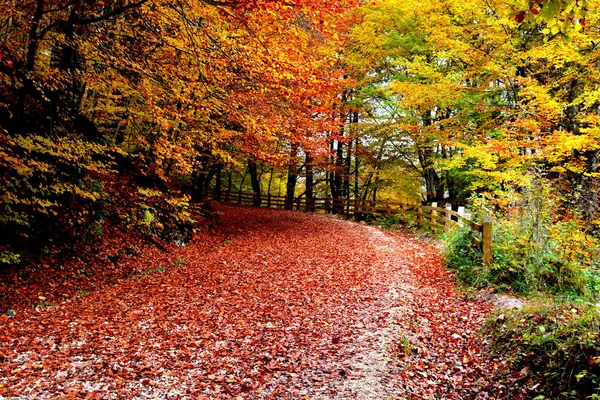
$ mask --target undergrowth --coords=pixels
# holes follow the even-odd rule
[[[17,136],[3,137],[0,142],[0,201],[3,211],[0,215],[0,230],[12,233],[5,236],[0,244],[0,270],[37,259],[58,249],[67,252],[79,253],[86,244],[98,242],[112,228],[120,232],[135,231],[147,236],[170,240],[178,240],[190,234],[194,222],[191,217],[189,197],[182,193],[169,179],[147,165],[149,160],[138,154],[127,154],[115,147],[107,144],[90,143],[74,136],[68,136],[52,139],[36,135]]]
[[[597,240],[578,229],[570,222],[554,224],[543,247],[539,247],[530,241],[527,236],[515,230],[515,225],[510,221],[498,221],[494,222],[494,233],[492,250],[493,262],[491,266],[484,265],[481,252],[472,243],[471,238],[474,234],[466,228],[456,231],[447,238],[446,263],[455,273],[461,283],[477,288],[491,287],[500,292],[510,292],[523,295],[542,293],[575,299],[595,299],[600,292],[600,264]]]
[[[504,357],[513,372],[519,379],[519,386],[526,388],[528,398],[543,399],[600,399],[600,317],[597,305],[571,302],[549,302],[546,298],[532,303],[519,310],[500,311],[487,320],[483,330],[484,334],[491,339],[491,347],[496,356]]]
[[[518,200],[513,201],[512,205],[494,213],[493,234],[493,263],[489,266],[483,265],[481,252],[472,245],[471,237],[474,233],[467,227],[457,231],[447,237],[448,250],[446,256],[448,266],[455,270],[460,281],[474,287],[492,287],[499,291],[507,291],[524,295],[542,293],[575,299],[596,299],[600,290],[600,240],[589,231],[587,226],[574,213],[564,213],[556,208],[557,201],[549,188],[539,184],[525,192]],[[485,214],[490,215],[494,210],[484,201],[475,202],[474,215],[479,219]]]
[[[557,202],[550,190],[542,186],[538,186],[524,193],[520,199],[500,212],[496,211],[493,226],[493,261],[491,265],[484,265],[481,252],[472,243],[473,232],[466,227],[451,234],[446,238],[447,244],[446,260],[448,267],[454,271],[460,284],[474,288],[491,288],[498,292],[507,292],[531,298],[523,309],[499,312],[488,319],[482,333],[487,337],[493,357],[504,359],[510,370],[510,376],[522,385],[528,398],[600,399],[600,339],[598,298],[600,291],[600,242],[575,215],[562,213],[554,208]],[[473,210],[478,219],[493,210],[485,204],[478,204],[479,208]]]

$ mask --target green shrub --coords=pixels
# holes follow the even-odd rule
[[[524,386],[537,389],[532,395],[542,395],[535,398],[567,398],[571,399],[597,398],[600,394],[600,316],[596,304],[589,304],[562,302],[548,304],[547,298],[537,304],[526,306],[522,309],[498,312],[487,320],[483,333],[489,338],[494,355],[507,361],[513,376],[519,376],[526,381]]]
[[[546,292],[569,297],[576,297],[592,299],[596,298],[600,284],[599,273],[599,245],[596,239],[577,228],[577,224],[570,222],[560,222],[550,226],[543,246],[539,246],[532,242],[528,233],[511,220],[496,220],[494,224],[493,245],[493,265],[489,268],[483,265],[481,252],[472,245],[471,240],[472,232],[465,227],[447,237],[448,249],[446,255],[447,266],[456,271],[459,281],[475,287],[493,286],[501,290],[506,289],[523,294],[538,292]]]
[[[459,281],[467,285],[478,288],[485,287],[490,284],[490,278],[488,269],[484,265],[481,251],[474,246],[471,240],[473,233],[468,227],[464,227],[445,236],[447,246],[446,255],[446,263],[450,268],[454,270]]]
[[[447,265],[456,271],[459,279],[465,283],[477,287],[492,286],[500,290],[508,290],[523,294],[543,292],[574,298],[596,299],[600,285],[599,275],[600,267],[600,241],[586,232],[584,224],[572,215],[558,215],[554,207],[553,197],[549,190],[541,186],[536,190],[531,189],[503,213],[496,212],[493,225],[493,264],[490,268],[483,265],[481,253],[472,247],[470,238],[472,234],[466,227],[448,237]],[[488,213],[491,208],[479,202],[478,207]],[[477,220],[484,213],[480,211],[475,213]]]

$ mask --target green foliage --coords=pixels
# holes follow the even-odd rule
[[[548,304],[548,298],[542,303],[529,305],[520,310],[502,311],[488,319],[483,331],[491,340],[492,349],[497,355],[507,359],[513,372],[526,370],[531,384],[539,383],[537,392],[549,398],[557,398],[582,399],[600,395],[600,317],[597,304],[561,303]]]
[[[53,304],[51,302],[45,301],[40,301],[37,305],[33,306],[36,307],[43,308],[52,306]]]
[[[1,251],[0,252],[0,264],[18,264],[21,260],[21,255],[7,250],[3,250]]]
[[[186,265],[187,263],[185,259],[179,258],[173,263],[172,262],[172,266],[179,266]]]
[[[539,183],[524,192],[518,204],[517,202],[504,214],[497,213],[493,227],[493,264],[490,268],[483,265],[480,252],[472,246],[470,230],[465,228],[448,237],[447,264],[457,272],[458,278],[464,283],[477,287],[493,286],[500,290],[507,290],[524,294],[542,292],[575,298],[595,299],[599,293],[600,249],[600,242],[584,230],[582,223],[575,218],[555,221],[554,197],[550,191]],[[490,209],[484,202],[478,202],[480,209]]]
[[[473,233],[467,226],[453,232],[446,236],[447,249],[446,252],[446,264],[455,271],[459,280],[468,285],[476,287],[483,287],[489,285],[490,281],[490,271],[484,266],[481,252],[473,245],[471,240]]]
[[[510,290],[517,293],[547,292],[571,297],[594,298],[598,293],[600,280],[598,271],[600,264],[597,240],[583,232],[570,222],[555,223],[540,242],[533,241],[531,236],[516,220],[496,220],[494,224],[493,255],[493,264],[490,269],[483,264],[481,253],[471,242],[472,232],[468,229],[462,229],[448,237],[448,250],[446,255],[447,265],[457,272],[457,276],[462,282],[475,287],[493,286],[500,290]]]
[[[533,2],[525,0],[512,0],[510,10],[506,18],[514,19],[518,23],[523,23],[526,27],[533,28],[539,25],[544,26],[541,33],[552,37],[561,35],[566,44],[574,33],[584,31],[586,24],[586,16],[589,14],[590,2],[585,0],[540,0]]]
[[[22,259],[21,249],[25,243],[35,242],[41,247],[49,240],[53,240],[60,236],[76,237],[91,228],[96,232],[100,231],[102,216],[101,211],[109,196],[100,180],[103,176],[112,173],[113,162],[116,149],[67,137],[49,139],[41,136],[15,136],[10,138],[4,136],[0,142],[0,201],[3,211],[0,215],[0,229],[13,233],[3,249],[0,261],[4,263],[16,263]]]
[[[156,189],[152,189],[138,188],[137,207],[134,211],[134,219],[137,228],[149,235],[154,236],[171,239],[179,239],[182,232],[190,233],[193,229],[193,221],[190,211],[190,197],[186,195],[179,197],[174,197]]]

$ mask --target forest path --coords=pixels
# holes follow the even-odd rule
[[[163,269],[148,265],[153,272],[53,306],[21,312],[14,317],[0,316],[0,398],[49,398],[226,399],[453,399],[486,398],[486,366],[474,334],[491,306],[475,301],[468,301],[456,293],[451,275],[443,267],[439,251],[433,243],[400,233],[389,234],[373,227],[323,215],[220,205],[222,224],[208,232],[200,232],[187,247],[176,250],[181,261]]]

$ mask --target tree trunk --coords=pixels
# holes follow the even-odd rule
[[[193,197],[196,202],[199,202],[203,200],[203,189],[207,177],[207,173],[205,167],[208,162],[208,155],[197,156],[194,167],[194,171],[192,175],[192,183]]]
[[[215,184],[213,198],[218,201],[221,201],[222,195],[222,173],[223,165],[222,163],[218,163],[217,165],[216,163]]]
[[[35,131],[32,128],[32,122],[42,123],[48,118],[47,111],[37,110],[41,115],[38,114],[37,118],[31,119],[27,114],[28,97],[36,97],[37,90],[32,79],[32,74],[35,68],[35,64],[39,47],[40,38],[38,32],[41,19],[44,13],[44,0],[37,0],[35,10],[32,17],[27,40],[27,51],[22,86],[19,90],[16,108],[14,109],[15,119],[14,130],[22,133]],[[42,100],[42,104],[47,104],[46,100]]]
[[[227,187],[228,197],[231,193],[232,189],[232,178],[233,172],[230,168],[230,170],[228,170],[228,189]]]
[[[354,176],[354,198],[357,199],[359,198],[359,173],[360,161],[358,157],[359,145],[359,139],[357,136],[355,140],[354,153],[354,170],[352,171]],[[354,111],[353,116],[353,123],[359,123],[359,113]]]
[[[269,195],[271,194],[271,190],[273,178],[274,172],[274,167],[272,167],[270,171],[270,175],[269,178],[267,194]]]
[[[343,172],[345,168],[343,160],[343,143],[338,139],[331,147],[335,152],[332,156],[332,168],[329,174],[329,182],[331,194],[333,201],[332,213],[343,213],[343,203],[341,199],[343,196]],[[342,126],[340,136],[343,136],[344,130]]]
[[[83,67],[82,56],[76,44],[76,36],[81,27],[78,28],[78,24],[83,5],[83,0],[76,0],[71,10],[64,29],[64,41],[60,49],[58,66],[63,75],[61,78],[65,80],[66,93],[61,90],[52,93],[53,119],[60,122],[66,126],[72,125],[74,128],[77,120],[77,125],[91,124],[91,122],[81,115],[81,106],[85,89],[85,85],[81,80],[80,74]],[[78,127],[79,133],[89,135],[85,127]]]
[[[245,169],[241,180],[240,183],[238,191],[238,196],[242,196],[241,195],[243,191],[243,186],[248,173],[248,169]]]
[[[250,176],[251,180],[251,184],[253,192],[253,206],[260,206],[261,202],[261,193],[260,182],[258,174],[256,161],[249,159],[248,162],[248,172]]]
[[[298,176],[298,167],[296,159],[298,151],[298,145],[293,145],[290,154],[290,161],[288,166],[288,170],[286,186],[286,194],[285,209],[291,210],[293,208],[295,197],[295,192]]]
[[[311,156],[307,154],[305,159],[306,167],[306,189],[307,207],[309,211],[314,211],[315,206],[314,197],[314,177],[313,160]]]
[[[345,163],[345,169],[343,179],[344,190],[343,191],[343,197],[349,199],[351,192],[350,188],[351,168],[352,161],[353,145],[353,141],[351,138],[348,143],[347,148]]]

